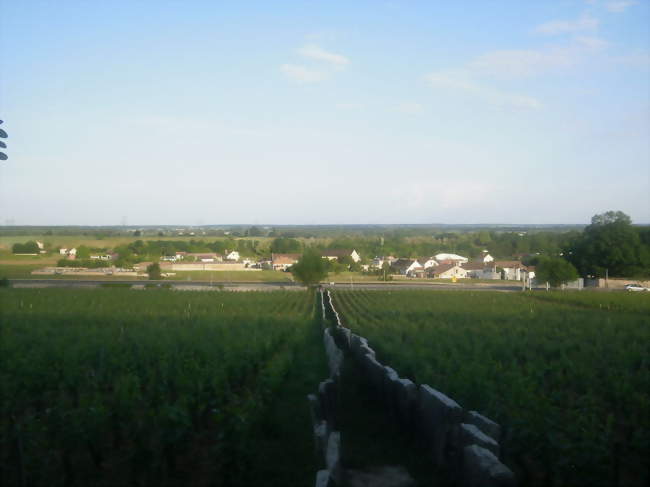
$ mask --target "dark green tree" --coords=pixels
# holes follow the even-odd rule
[[[153,263],[148,266],[147,265],[147,270],[148,276],[150,280],[160,280],[162,277],[161,273],[161,269],[159,263]]]
[[[560,257],[545,257],[539,257],[535,272],[536,281],[547,282],[553,287],[558,287],[563,284],[565,284],[578,278],[578,273],[574,266],[566,260]]]
[[[90,248],[84,245],[80,245],[77,249],[77,251],[76,255],[77,259],[89,259],[90,257]]]
[[[297,253],[301,251],[301,244],[298,240],[291,238],[284,237],[280,237],[273,240],[271,244],[271,252],[276,253]]]
[[[35,241],[29,241],[25,243],[17,243],[12,246],[12,252],[15,254],[30,254],[39,253],[40,249],[38,245]]]
[[[641,240],[641,232],[632,226],[630,217],[619,211],[609,211],[592,217],[592,222],[568,247],[566,253],[569,260],[578,270],[581,275],[590,275],[601,277],[606,275],[627,277],[646,274],[650,273],[650,247]]]
[[[319,253],[312,249],[308,249],[303,255],[299,261],[291,267],[291,272],[295,279],[307,286],[311,287],[317,285],[322,280],[326,278],[328,273],[325,260],[321,257]]]

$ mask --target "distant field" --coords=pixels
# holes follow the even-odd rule
[[[338,291],[334,292],[334,303],[348,327],[369,339],[380,360],[417,382],[430,384],[460,402],[462,406],[483,412],[504,425],[506,462],[516,468],[523,485],[646,486],[649,479],[647,461],[650,456],[650,313],[650,294],[583,292],[536,292],[529,294],[441,291]]]

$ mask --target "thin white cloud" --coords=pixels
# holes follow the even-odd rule
[[[511,78],[528,77],[559,68],[564,68],[575,64],[575,56],[571,49],[558,47],[544,50],[501,50],[485,53],[477,58],[469,65],[471,69],[481,74],[504,78]]]
[[[344,110],[355,110],[364,108],[364,104],[360,103],[350,102],[342,102],[340,103],[336,103],[335,107]]]
[[[584,15],[576,20],[555,20],[538,25],[535,29],[536,32],[548,35],[568,34],[589,31],[594,31],[598,29],[599,24],[599,20],[588,15]]]
[[[541,108],[542,104],[536,98],[506,91],[500,90],[478,82],[465,73],[461,72],[447,72],[441,71],[428,74],[425,79],[433,88],[467,94],[486,103],[504,108],[509,108],[529,110],[535,110]]]
[[[589,49],[597,50],[605,48],[611,44],[609,42],[603,39],[597,37],[585,36],[576,36],[575,41],[580,45]]]
[[[606,2],[605,7],[608,11],[616,13],[621,13],[625,11],[629,7],[638,4],[638,2],[634,0],[619,0],[615,1]]]
[[[634,51],[624,55],[613,58],[616,63],[626,66],[635,68],[650,69],[650,51],[638,51]]]
[[[304,57],[318,61],[323,61],[339,67],[343,67],[349,64],[350,60],[346,57],[342,55],[328,51],[316,45],[307,45],[298,49],[299,54]]]
[[[317,70],[311,69],[305,66],[292,64],[284,64],[279,68],[289,80],[302,84],[307,83],[313,83],[321,81],[326,78],[325,73]]]
[[[411,115],[415,115],[423,111],[423,107],[420,103],[414,102],[404,102],[397,105],[396,110],[402,113]]]

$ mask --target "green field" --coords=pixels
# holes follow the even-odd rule
[[[367,337],[377,352],[379,360],[419,383],[427,383],[456,399],[464,407],[478,410],[501,423],[505,430],[504,450],[506,463],[514,468],[522,485],[639,485],[647,485],[650,432],[650,321],[647,312],[650,296],[619,293],[548,293],[515,294],[442,291],[335,291],[334,302],[344,321],[353,331]]]
[[[188,293],[159,290],[134,291],[126,289],[71,290],[49,289],[40,290],[0,289],[0,382],[2,386],[0,420],[0,477],[6,485],[309,485],[317,467],[312,451],[311,424],[305,397],[326,374],[319,323],[314,322],[314,295],[306,292],[242,293]]]

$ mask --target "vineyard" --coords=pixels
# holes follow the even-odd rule
[[[309,357],[322,351],[319,330],[313,325],[314,295],[300,292],[199,293],[152,290],[105,289],[81,291],[0,289],[0,382],[1,386],[0,437],[0,477],[5,485],[224,485],[253,482],[255,472],[269,470],[259,457],[260,452],[280,449],[273,443],[287,425],[277,423],[286,414],[278,404],[278,389],[283,386],[283,403],[296,404],[291,418],[306,435],[295,460],[310,481],[315,468],[311,463],[309,413],[303,405],[305,394],[323,374],[325,365]]]
[[[514,468],[522,485],[647,485],[650,431],[650,319],[646,311],[650,302],[648,296],[617,293],[556,293],[510,294],[485,292],[373,291],[336,291],[333,302],[352,331],[368,338],[379,359],[418,383],[430,384],[457,400],[465,407],[478,410],[502,424],[504,428],[503,450],[506,463]]]

